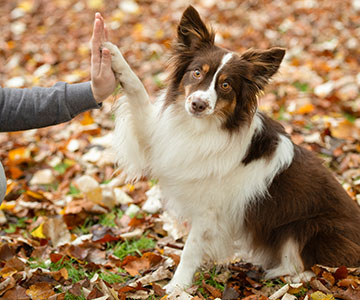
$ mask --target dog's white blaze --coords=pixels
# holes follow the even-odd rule
[[[190,95],[188,97],[186,102],[185,107],[188,112],[190,111],[191,99],[195,98],[199,98],[203,100],[208,103],[208,107],[206,111],[204,112],[207,114],[212,114],[215,108],[215,107],[217,100],[217,95],[215,87],[217,77],[219,73],[228,62],[229,62],[233,55],[233,53],[228,53],[223,56],[223,57],[220,65],[216,71],[210,84],[207,90],[199,90],[194,92]]]
[[[209,94],[210,104],[210,109],[213,110],[214,110],[216,104],[217,98],[215,87],[217,76],[219,73],[228,62],[229,62],[233,55],[232,53],[227,53],[222,59],[221,64],[215,73],[212,81],[207,91],[205,91]]]

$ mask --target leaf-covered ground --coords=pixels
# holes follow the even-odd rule
[[[84,113],[69,123],[43,129],[0,134],[0,154],[8,179],[8,193],[0,211],[0,299],[163,299],[167,297],[161,287],[170,279],[179,260],[187,227],[174,222],[173,218],[162,211],[159,202],[160,195],[155,179],[150,178],[133,185],[124,185],[114,167],[110,147],[113,124],[112,106],[116,97],[110,97],[101,110]],[[318,153],[332,170],[354,201],[360,202],[360,74],[360,4],[358,0],[304,1],[279,0],[275,1],[227,1],[201,0],[192,2],[203,17],[216,28],[218,44],[240,53],[247,48],[287,47],[287,55],[279,73],[260,101],[261,108],[283,123],[295,142]],[[145,84],[152,97],[163,87],[166,76],[165,67],[177,23],[186,5],[183,1],[176,1],[35,0],[13,1],[0,0],[0,82],[2,86],[15,87],[50,86],[57,81],[81,82],[89,79],[90,57],[88,42],[91,35],[94,12],[101,11],[110,29],[111,41],[120,46],[127,60]],[[287,285],[283,277],[270,281],[263,281],[261,269],[239,262],[226,266],[206,266],[196,274],[193,287],[176,299],[245,299],[249,300],[284,299],[360,299],[360,269],[334,269],[314,265],[315,279],[300,286]]]

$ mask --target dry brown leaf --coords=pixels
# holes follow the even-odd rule
[[[18,285],[16,287],[9,290],[5,293],[2,295],[1,299],[4,300],[26,300],[31,298],[26,294],[26,289]]]
[[[53,287],[50,283],[44,282],[40,282],[30,286],[29,289],[26,290],[26,294],[32,298],[30,299],[39,300],[45,300],[56,293],[53,291]]]

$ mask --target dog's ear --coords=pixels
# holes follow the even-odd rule
[[[181,20],[177,29],[178,38],[178,42],[187,48],[191,49],[193,50],[205,45],[213,45],[214,41],[215,35],[212,30],[207,28],[207,27],[201,19],[199,14],[194,7],[190,6],[184,11]]]
[[[251,49],[242,54],[240,57],[250,63],[249,66],[249,73],[250,77],[249,79],[255,82],[259,89],[263,89],[268,82],[271,77],[276,73],[285,54],[286,50],[282,48],[275,47],[267,50],[255,50]]]

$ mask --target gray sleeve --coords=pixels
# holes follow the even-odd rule
[[[2,165],[0,161],[0,205],[5,196],[7,186],[6,181],[4,170]]]
[[[92,94],[90,82],[75,84],[68,84],[64,82],[58,82],[53,86],[48,88],[36,87],[29,89],[0,88],[0,132],[23,130],[48,126],[62,123],[68,121],[80,113],[93,108],[98,108],[102,106],[96,102]]]

